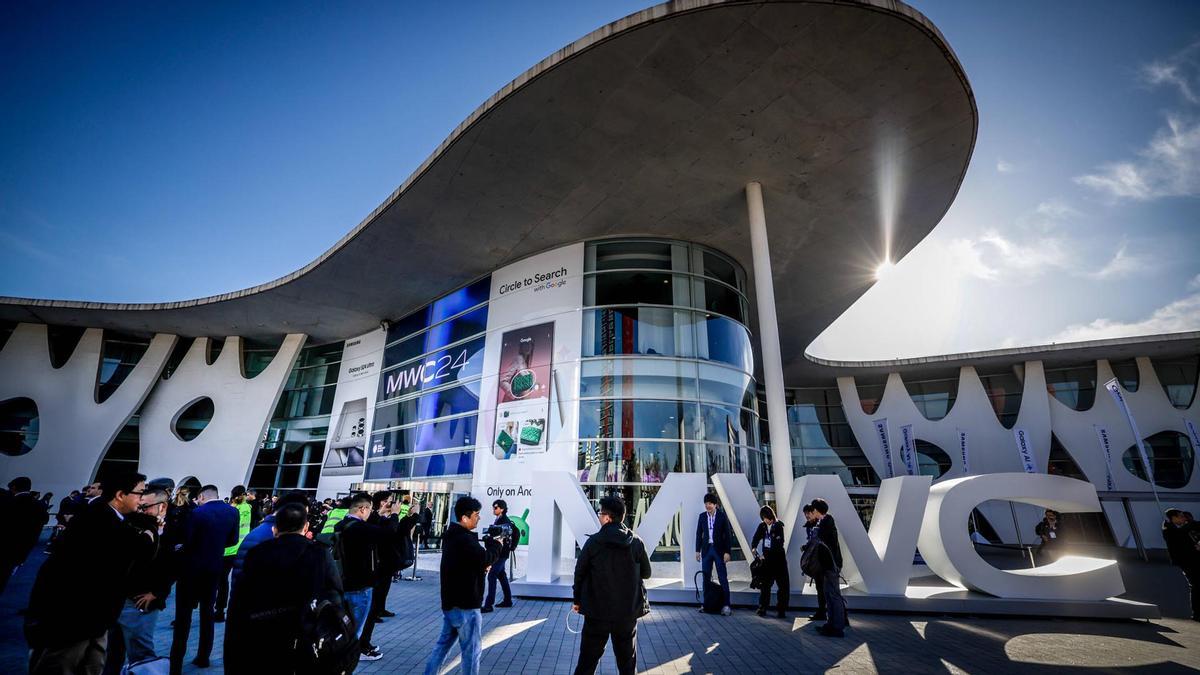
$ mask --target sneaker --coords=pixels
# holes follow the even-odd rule
[[[724,606],[721,611],[722,616],[730,616],[732,612],[731,611],[731,607],[729,606]]]
[[[389,618],[397,616],[395,613],[385,609],[380,611],[379,615],[382,617]]]
[[[826,621],[826,613],[818,611],[810,616],[808,620],[815,621]]]
[[[383,654],[377,647],[372,647],[360,653],[360,660],[367,661],[375,661],[382,658]]]
[[[766,616],[766,609],[762,607],[760,607],[756,609],[756,615],[762,617]]]
[[[494,608],[490,606],[485,606],[480,609],[481,613],[490,613],[494,611]]]
[[[501,608],[509,608],[513,607],[513,603],[511,599],[508,599],[497,604],[494,606]]]

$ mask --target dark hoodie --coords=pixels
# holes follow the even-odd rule
[[[649,612],[643,580],[651,577],[651,565],[645,546],[641,539],[621,523],[608,523],[588,539],[580,554],[575,569],[573,592],[574,603],[580,605],[580,613],[588,618],[616,622],[633,621]]]

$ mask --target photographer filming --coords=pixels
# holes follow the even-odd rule
[[[484,536],[482,544],[473,530],[478,526],[482,504],[476,499],[464,495],[454,504],[455,521],[446,528],[443,538],[443,552],[440,567],[440,586],[443,615],[442,631],[426,663],[425,675],[437,675],[453,642],[457,639],[462,652],[462,672],[466,675],[478,674],[481,654],[481,635],[484,576],[493,562],[499,558],[504,543],[490,534]]]
[[[493,502],[493,514],[497,517],[492,526],[488,528],[488,532],[503,543],[498,559],[494,562],[487,576],[488,588],[486,600],[481,611],[487,613],[494,611],[493,607],[496,591],[497,581],[503,590],[504,599],[494,607],[509,608],[513,607],[511,592],[506,567],[511,553],[515,551],[519,533],[507,515],[508,509],[506,501],[501,498]]]

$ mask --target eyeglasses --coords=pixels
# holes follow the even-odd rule
[[[132,495],[136,495],[140,496],[144,494],[145,494],[145,490],[140,491],[132,490],[134,491],[129,491],[125,494]]]
[[[151,504],[145,504],[139,505],[139,509],[144,511],[160,505],[166,504],[165,500],[160,502],[156,502]]]

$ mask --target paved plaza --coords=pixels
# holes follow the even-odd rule
[[[1151,621],[1060,620],[854,613],[846,639],[821,638],[805,618],[759,618],[749,609],[741,609],[728,618],[698,614],[693,607],[659,605],[640,623],[638,641],[639,672],[654,673],[955,673],[1044,673],[1048,674],[1121,672],[1154,673],[1200,672],[1200,624],[1186,619],[1186,588],[1176,570],[1163,564],[1137,562],[1122,564],[1130,598],[1161,603],[1165,619]],[[567,628],[579,629],[581,618],[571,614],[568,602],[519,600],[514,608],[485,615],[482,670],[486,673],[571,673],[578,655],[579,637]],[[396,582],[387,605],[399,615],[376,627],[375,641],[385,653],[383,660],[359,665],[358,673],[419,673],[441,626],[437,572],[422,569],[422,580]],[[25,673],[27,655],[19,617],[43,554],[37,553],[17,574],[0,600],[0,669],[2,673]],[[168,653],[173,605],[160,618],[157,635],[159,654]],[[199,669],[187,664],[186,673],[220,674],[223,624],[219,624],[212,668]],[[617,672],[610,651],[601,663],[600,673]],[[459,671],[456,646],[443,673]],[[194,626],[188,660],[193,656],[198,631]],[[422,566],[436,564],[436,556],[425,556]]]

